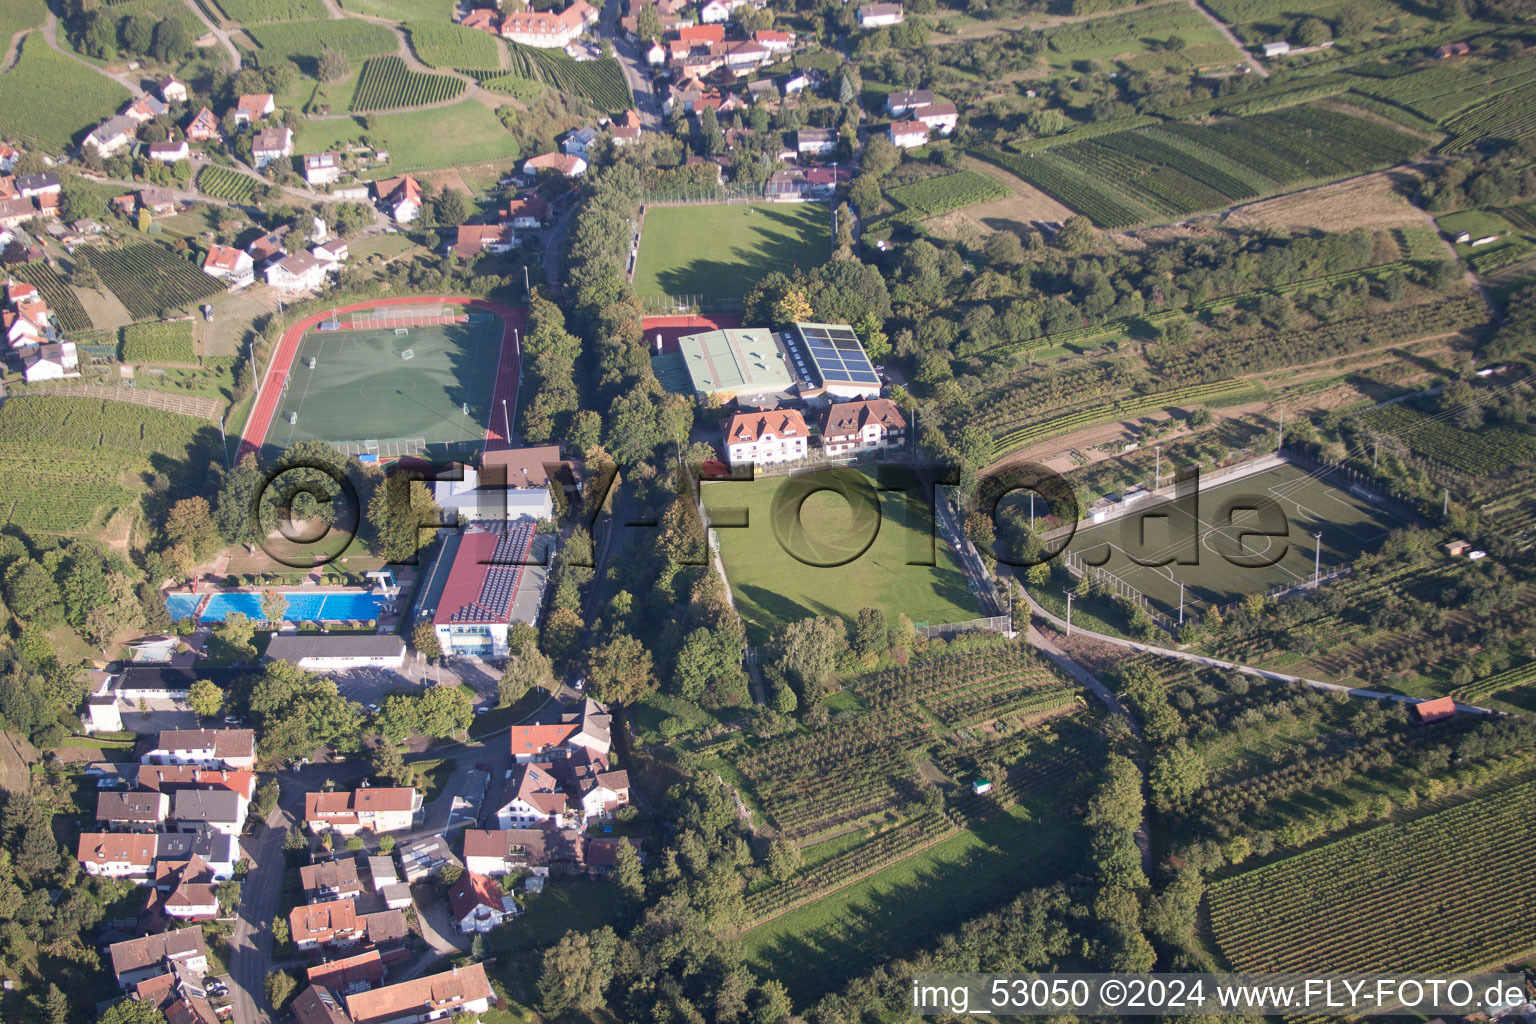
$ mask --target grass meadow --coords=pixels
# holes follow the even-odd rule
[[[714,298],[740,298],[754,282],[772,270],[809,269],[826,261],[830,253],[830,217],[826,205],[819,203],[708,205],[647,207],[644,217],[634,283],[638,295],[702,295]]]

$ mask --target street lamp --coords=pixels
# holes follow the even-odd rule
[[[1315,541],[1314,558],[1314,574],[1313,589],[1316,589],[1320,583],[1320,543],[1322,532],[1319,531],[1312,534]]]

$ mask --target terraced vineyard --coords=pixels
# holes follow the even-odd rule
[[[886,190],[885,197],[897,205],[897,211],[881,220],[886,221],[914,222],[986,201],[1005,197],[1010,194],[1007,188],[986,175],[975,171],[962,170]]]
[[[618,62],[610,58],[578,62],[561,53],[513,44],[510,48],[514,75],[546,84],[561,92],[581,96],[603,113],[612,114],[620,113],[633,105],[630,91]]]
[[[121,249],[102,249],[91,253],[91,262],[101,281],[124,305],[135,319],[157,318],[162,312],[192,305],[224,290],[224,286],[187,260],[154,243],[133,243]]]
[[[398,38],[387,26],[352,19],[335,20],[281,22],[247,27],[246,31],[261,48],[259,60],[262,67],[274,66],[282,60],[297,60],[302,66],[317,59],[323,48],[335,49],[354,60],[392,53],[398,48]]]
[[[1056,145],[1045,151],[1009,155],[988,147],[975,150],[975,154],[1016,174],[1104,227],[1114,228],[1229,206],[1303,181],[1332,178],[1399,163],[1425,147],[1425,140],[1383,124],[1319,106],[1302,105],[1248,116],[1224,118],[1208,124],[1173,122],[1157,127],[1138,128]]]
[[[17,279],[35,285],[50,309],[58,319],[60,327],[67,333],[92,330],[93,324],[83,306],[65,278],[43,262],[11,265],[7,271]]]
[[[1504,426],[1485,427],[1475,431],[1464,430],[1445,420],[1433,418],[1402,404],[1375,409],[1361,417],[1361,421],[1373,429],[1395,436],[1414,450],[1452,469],[1475,476],[1490,476],[1501,472],[1518,463],[1536,460],[1536,436],[1514,427]]]
[[[1135,396],[1115,402],[1101,403],[1075,412],[1003,434],[996,439],[993,454],[995,458],[1048,439],[1099,423],[1142,416],[1160,408],[1203,403],[1244,393],[1252,388],[1252,384],[1246,380],[1230,379],[1191,386],[1144,396]]]
[[[254,178],[220,166],[210,164],[200,171],[196,180],[197,189],[212,197],[238,203],[248,203],[252,201],[257,183]]]
[[[465,83],[460,79],[444,75],[426,74],[410,70],[400,57],[391,55],[368,60],[363,66],[349,109],[354,112],[368,112],[446,102],[459,96],[465,90]]]
[[[1307,970],[1401,972],[1420,970],[1462,972],[1497,963],[1536,947],[1536,917],[1489,914],[1489,907],[1525,907],[1536,894],[1536,845],[1527,840],[1536,826],[1536,782],[1527,782],[1407,823],[1389,824],[1217,882],[1208,889],[1211,924],[1217,943],[1234,969],[1241,971],[1292,971]],[[1424,888],[1433,879],[1432,899]]]
[[[1457,701],[1471,703],[1475,703],[1516,688],[1536,683],[1536,662],[1532,662],[1476,681],[1453,691],[1450,696]]]
[[[1444,126],[1453,136],[1450,148],[1465,149],[1491,138],[1518,140],[1536,134],[1536,98],[1532,98],[1528,83],[1536,76],[1536,57],[1528,56],[1489,62],[1434,63],[1405,71],[1391,66],[1363,65],[1350,71],[1363,79],[1355,90]]]

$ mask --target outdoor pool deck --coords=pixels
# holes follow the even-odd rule
[[[391,619],[394,614],[383,610],[387,600],[379,594],[354,588],[327,590],[313,589],[299,590],[280,590],[287,602],[282,620],[295,622],[308,621],[325,622],[383,620]],[[176,621],[195,616],[200,623],[225,621],[229,614],[239,612],[258,622],[267,618],[262,608],[263,591],[234,592],[179,592],[166,595],[166,605],[171,618]]]

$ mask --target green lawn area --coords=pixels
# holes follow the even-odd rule
[[[381,177],[407,172],[422,171],[519,156],[519,146],[488,107],[471,98],[447,107],[408,113],[375,115],[373,128],[366,131],[356,119],[304,121],[298,130],[295,146],[297,152],[334,150],[365,135],[390,152],[391,163],[370,176]]]
[[[6,4],[0,5],[0,39],[7,43],[15,33],[24,29],[42,25],[46,18],[47,11],[45,0],[7,0]]]
[[[80,135],[113,113],[130,98],[127,90],[94,71],[50,49],[41,32],[27,36],[16,64],[0,78],[0,135],[52,153],[61,153]]]
[[[819,203],[767,204],[648,207],[645,213],[634,283],[638,295],[699,295],[732,298],[742,297],[756,280],[773,270],[810,269],[828,260],[830,252],[830,219],[826,206]]]
[[[1001,905],[1024,888],[1049,883],[1061,877],[1078,857],[1084,837],[1081,826],[1040,809],[1021,804],[851,886],[744,933],[742,939],[748,963],[785,983],[797,1005],[808,1004],[849,977],[866,971],[872,961],[904,953],[961,924],[966,919]]]
[[[850,622],[862,607],[879,607],[892,619],[903,613],[915,622],[937,624],[976,618],[978,610],[965,579],[947,546],[930,532],[915,497],[910,502],[902,492],[890,491],[880,494],[881,514],[875,539],[860,555],[843,565],[823,567],[804,564],[779,544],[771,513],[774,496],[784,478],[769,477],[750,483],[705,484],[703,500],[713,514],[722,557],[738,608],[744,617],[752,644],[762,643],[784,624],[812,615],[839,615]],[[854,512],[839,495],[827,491],[807,497],[799,512],[805,537],[867,538],[869,525],[854,526]],[[747,527],[741,530],[720,525],[726,509],[747,508]],[[858,550],[856,544],[819,561],[834,561]],[[931,557],[936,565],[910,564]]]

